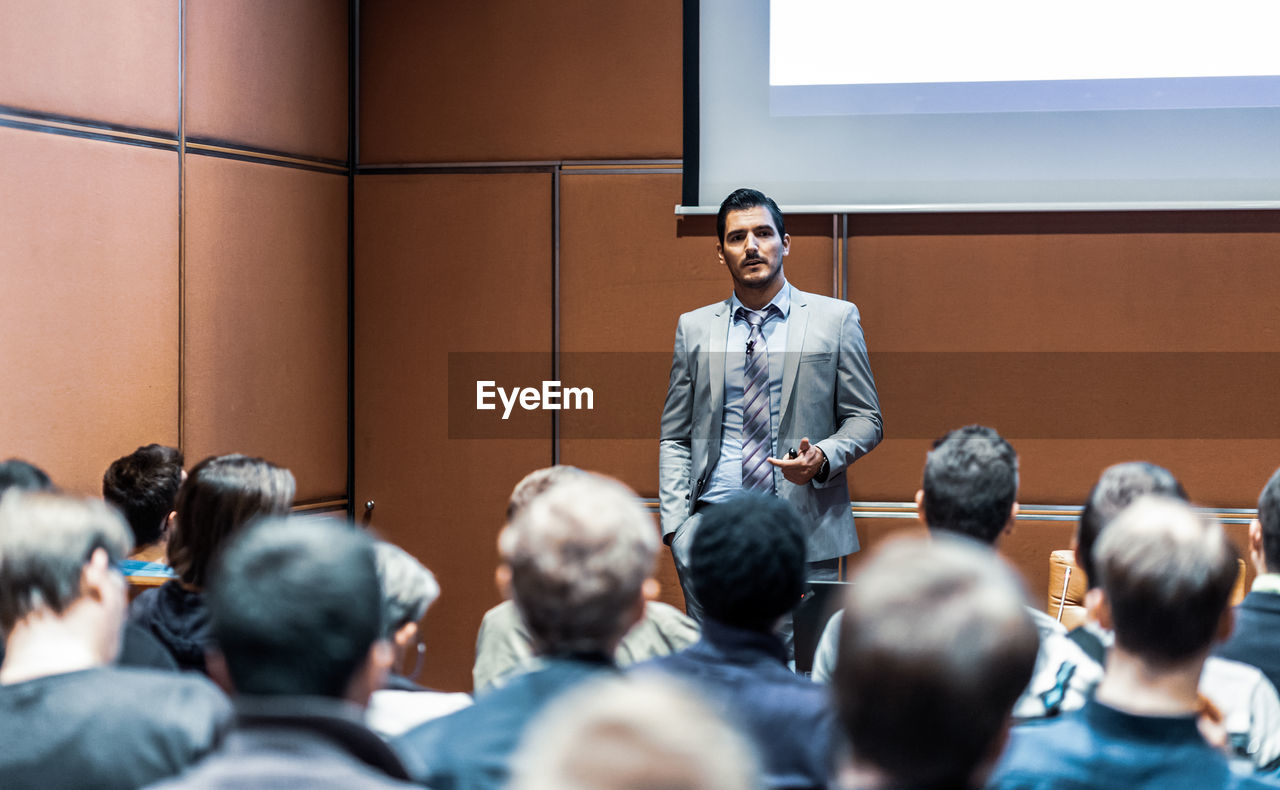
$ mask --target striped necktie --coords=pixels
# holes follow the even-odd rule
[[[772,492],[773,484],[772,466],[767,462],[772,446],[770,410],[770,379],[768,367],[768,352],[761,330],[767,314],[738,307],[736,316],[751,325],[746,350],[742,404],[742,489],[749,491]]]

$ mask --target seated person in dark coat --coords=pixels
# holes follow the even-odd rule
[[[1248,533],[1251,559],[1257,573],[1251,590],[1235,611],[1236,624],[1232,637],[1215,651],[1216,655],[1258,667],[1276,685],[1280,688],[1280,469],[1267,482],[1258,500],[1258,517],[1251,522]]]
[[[661,670],[686,680],[711,700],[726,719],[739,725],[761,755],[765,787],[774,788],[826,787],[829,778],[831,738],[836,720],[825,688],[787,668],[787,650],[773,630],[799,601],[805,589],[805,537],[800,519],[788,502],[773,496],[745,493],[707,509],[693,539],[686,573],[704,609],[701,640],[685,650],[637,666],[634,672]]]
[[[350,525],[322,519],[294,517],[259,520],[236,537],[217,562],[207,597],[216,649],[210,652],[209,673],[234,695],[238,723],[221,748],[183,776],[161,786],[169,789],[306,788],[345,790],[407,787],[406,773],[389,746],[363,724],[363,709],[373,691],[383,686],[392,658],[392,647],[381,637],[381,595],[371,538]]]
[[[207,458],[196,465],[179,489],[176,502],[177,515],[168,542],[168,559],[178,577],[140,594],[130,605],[129,622],[148,631],[170,652],[180,669],[206,671],[205,656],[211,644],[209,618],[203,593],[214,558],[233,535],[255,517],[286,514],[291,506],[297,485],[291,472],[261,459],[234,454]]]
[[[128,587],[116,564],[127,556],[132,543],[127,526],[116,511],[101,501],[81,500],[52,493],[11,491],[0,498],[0,626],[7,635],[7,650],[0,672],[0,785],[7,790],[30,788],[133,788],[177,773],[213,748],[231,720],[230,706],[224,695],[205,678],[168,672],[110,666],[119,651]]]
[[[1093,562],[1101,587],[1090,592],[1090,607],[1102,627],[1115,632],[1102,681],[1085,707],[1047,724],[1017,728],[989,786],[995,790],[1075,790],[1079,788],[1122,788],[1129,790],[1209,790],[1276,786],[1232,770],[1224,753],[1207,742],[1196,722],[1203,705],[1198,689],[1203,666],[1213,644],[1226,637],[1231,627],[1230,597],[1237,575],[1237,553],[1218,523],[1201,518],[1187,503],[1167,497],[1140,497],[1108,524],[1093,548]]]
[[[395,742],[414,778],[436,790],[495,790],[507,784],[510,758],[527,723],[552,699],[583,680],[617,671],[611,657],[624,634],[643,615],[646,591],[655,585],[651,578],[659,542],[656,525],[629,488],[608,478],[593,475],[555,485],[521,510],[499,536],[499,583],[513,600],[545,664],[476,699],[475,705],[417,727]]]
[[[984,546],[962,537],[938,534],[931,540],[919,537],[897,537],[879,548],[854,573],[842,620],[838,656],[831,682],[849,755],[837,787],[907,790],[967,790],[980,787],[1006,740],[1013,708],[1032,674],[1038,651],[1038,629],[1026,609],[1027,597],[1021,580],[1000,558]]]

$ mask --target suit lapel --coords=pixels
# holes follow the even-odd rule
[[[808,314],[807,305],[807,294],[792,288],[790,312],[787,322],[787,339],[782,380],[782,389],[779,418],[779,442],[784,434],[783,420],[788,411],[788,407],[796,382],[801,354],[804,344]]]
[[[709,410],[710,422],[715,435],[708,438],[718,454],[720,438],[720,427],[724,393],[727,335],[729,323],[729,300],[725,300],[720,306],[711,323],[708,344],[710,355],[708,362],[708,387],[710,406]]]

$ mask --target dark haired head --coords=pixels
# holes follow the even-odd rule
[[[1018,489],[1018,457],[1012,446],[993,429],[979,425],[970,425],[952,431],[936,441],[926,458],[922,484],[924,516],[930,529],[957,532],[992,546],[1010,521]]]
[[[707,618],[740,628],[768,631],[799,602],[805,583],[805,535],[799,516],[785,500],[772,496],[744,493],[707,510],[693,535],[688,571],[691,584],[702,604]]]
[[[76,498],[47,491],[14,491],[0,498],[0,631],[10,631],[16,623],[34,612],[46,610],[59,615],[83,595],[82,570],[97,549],[103,549],[112,563],[122,560],[132,548],[130,535],[119,513],[101,501]]]
[[[210,564],[232,534],[257,516],[285,515],[291,507],[296,485],[292,473],[262,459],[235,454],[207,458],[195,466],[179,490],[176,503],[177,517],[174,533],[170,538],[168,552],[170,563],[183,582],[198,588],[205,586]]]
[[[236,536],[216,563],[207,596],[213,634],[237,693],[252,695],[302,695],[344,698],[381,634],[381,599],[372,539],[350,525],[324,519],[295,517],[260,519]]]
[[[767,209],[774,223],[779,238],[786,235],[785,225],[783,215],[774,200],[755,189],[745,188],[736,190],[726,197],[719,208],[716,221],[718,237],[721,244],[725,243],[725,231],[728,214],[733,211],[747,210],[761,206]]]
[[[0,497],[9,489],[26,490],[52,490],[53,486],[49,477],[42,469],[21,459],[11,458],[0,463]]]
[[[1238,553],[1219,524],[1201,517],[1185,502],[1167,497],[1142,496],[1107,524],[1094,548],[1094,562],[1110,613],[1117,646],[1156,667],[1167,668],[1206,654],[1218,633],[1238,574]]]
[[[1147,462],[1126,462],[1107,467],[1091,490],[1080,517],[1077,535],[1076,562],[1085,573],[1089,590],[1099,586],[1093,555],[1093,547],[1104,527],[1131,503],[1141,496],[1151,494],[1187,500],[1187,496],[1181,484],[1167,469]]]
[[[155,543],[161,539],[169,515],[174,509],[175,500],[182,478],[184,459],[181,450],[153,443],[142,447],[112,463],[104,475],[102,485],[103,497],[123,512],[134,535],[135,548],[142,548]]]
[[[1280,573],[1280,469],[1278,469],[1268,481],[1260,495],[1258,502],[1258,518],[1261,528],[1264,559],[1269,573]]]

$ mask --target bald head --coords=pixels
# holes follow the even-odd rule
[[[1109,608],[1117,646],[1159,667],[1184,662],[1206,652],[1211,645],[1227,608],[1238,571],[1238,554],[1218,522],[1201,517],[1185,502],[1165,497],[1144,496],[1120,513],[1104,530],[1095,547],[1094,558]]]
[[[838,710],[857,762],[875,769],[894,785],[968,784],[995,753],[1007,727],[1011,708],[1031,678],[1038,648],[1038,633],[1025,608],[1026,594],[1019,579],[989,548],[967,539],[940,534],[933,539],[907,538],[889,542],[858,569],[846,605],[834,681]]]

